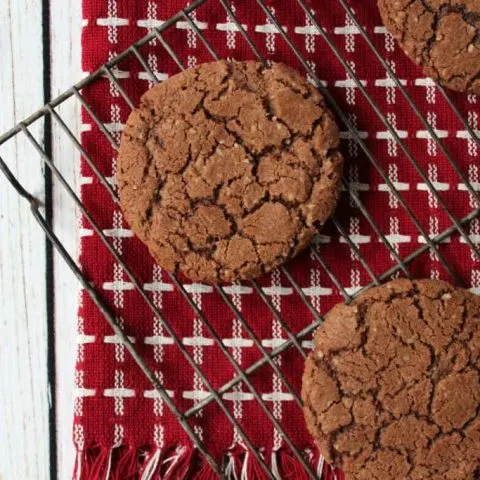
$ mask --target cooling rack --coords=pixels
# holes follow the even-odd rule
[[[222,476],[222,469],[187,420],[214,401],[238,431],[241,438],[269,477],[274,478],[274,474],[224,403],[223,394],[242,382],[247,387],[311,478],[318,478],[316,473],[268,407],[249,378],[264,365],[270,365],[300,409],[302,401],[283,373],[275,359],[289,349],[296,349],[302,356],[306,356],[302,343],[322,322],[322,318],[287,266],[279,268],[312,316],[312,322],[300,332],[293,333],[279,311],[256,281],[251,282],[253,290],[264,302],[289,339],[268,351],[256,335],[250,324],[222,286],[214,286],[215,290],[237,319],[261,353],[261,358],[247,367],[239,365],[191,294],[174,274],[170,274],[171,281],[206,328],[217,346],[232,365],[237,375],[216,389],[175,332],[168,318],[163,316],[131,269],[124,261],[62,173],[44,146],[31,133],[29,127],[36,122],[48,120],[57,123],[62,128],[113,200],[118,203],[117,194],[109,181],[58,112],[58,107],[72,97],[79,101],[85,111],[114,148],[118,149],[118,142],[82,93],[84,89],[101,78],[108,78],[131,109],[134,103],[122,85],[116,70],[119,64],[128,57],[136,59],[152,84],[160,81],[143,53],[143,48],[153,42],[160,45],[182,71],[186,66],[164,35],[178,21],[186,22],[188,28],[206,48],[214,60],[220,58],[194,18],[195,11],[206,2],[219,2],[232,23],[233,27],[244,39],[257,59],[265,64],[266,60],[227,0],[196,0],[91,74],[51,101],[0,137],[0,146],[14,139],[29,142],[42,158],[47,168],[70,197],[129,279],[208,390],[209,394],[185,412],[181,412],[165,388],[145,362],[121,326],[114,311],[107,304],[99,291],[84,276],[74,257],[64,246],[54,230],[51,217],[45,213],[36,199],[13,174],[0,156],[0,168],[13,187],[30,205],[31,211],[53,246],[65,261],[160,396],[215,472]],[[444,199],[438,184],[423,168],[390,118],[383,111],[315,14],[303,0],[296,0],[291,4],[303,11],[309,22],[309,28],[324,41],[344,70],[348,79],[359,92],[385,128],[389,140],[396,144],[421,179],[430,197],[441,207],[449,221],[448,227],[432,235],[418,218],[418,214],[406,200],[402,189],[382,167],[382,161],[372,152],[356,124],[325,87],[310,64],[264,0],[257,0],[258,7],[263,11],[271,26],[292,51],[310,79],[320,90],[337,117],[346,137],[361,151],[371,167],[381,178],[392,199],[401,207],[411,220],[422,242],[420,247],[402,257],[391,238],[378,223],[362,199],[361,190],[351,178],[342,178],[345,192],[391,256],[394,264],[377,274],[362,254],[358,244],[336,217],[332,224],[370,278],[370,284],[351,292],[321,254],[317,244],[312,244],[310,252],[343,297],[348,302],[367,288],[399,274],[411,277],[410,264],[427,253],[433,255],[457,285],[463,282],[439,246],[455,235],[469,248],[473,257],[480,258],[478,246],[467,228],[480,214],[478,187],[465,173],[428,117],[424,115],[407,88],[372,40],[347,2],[343,0],[337,2],[349,20],[349,28],[359,36],[384,70],[391,85],[396,88],[425,130],[427,137],[442,154],[469,195],[471,211],[460,217]],[[457,118],[470,142],[480,147],[478,132],[442,86],[431,83],[445,100],[452,115]]]

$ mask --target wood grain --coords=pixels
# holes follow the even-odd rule
[[[45,243],[43,234],[30,212],[28,204],[13,190],[4,177],[0,175],[0,317],[2,340],[0,351],[0,447],[2,452],[0,464],[0,479],[49,479],[49,444],[48,431],[49,390],[47,375],[45,276]],[[40,1],[2,0],[0,8],[0,86],[1,98],[0,131],[3,132],[43,104],[42,12]],[[28,190],[40,200],[44,200],[44,182],[43,169],[38,155],[22,134],[0,147],[0,154]],[[43,123],[39,121],[29,129],[38,140],[43,139]]]
[[[56,385],[55,389],[50,389],[47,382],[45,267],[45,244],[43,234],[30,213],[28,206],[0,174],[0,292],[1,332],[5,340],[0,349],[0,447],[3,453],[0,465],[0,478],[30,480],[50,478],[48,425],[49,397],[54,390],[56,402],[57,473],[60,479],[71,478],[75,456],[72,435],[76,319],[78,283],[62,259],[54,255]],[[0,134],[43,105],[42,0],[15,1],[9,0],[0,5],[0,85],[2,112],[0,116]],[[80,53],[81,3],[76,0],[50,0],[50,19],[51,95],[56,96],[81,78]],[[26,139],[22,135],[0,146],[0,155],[26,187],[40,199],[44,200],[44,179],[41,161]],[[77,215],[74,205],[58,182],[54,180],[53,187],[54,229],[72,256],[76,259],[78,242]],[[76,190],[79,176],[79,153],[55,120],[52,124],[52,147],[54,160],[64,176]],[[80,107],[74,99],[59,106],[57,111],[78,139],[80,130]],[[30,129],[37,139],[42,139],[44,125],[40,122]]]
[[[56,254],[54,258],[55,280],[56,379],[57,421],[57,460],[58,478],[67,479],[72,477],[74,461],[74,448],[72,440],[73,400],[77,303],[79,284],[63,260]],[[51,42],[51,80],[53,97],[63,92],[82,77],[81,66],[81,3],[77,0],[50,0],[51,20],[50,24]],[[54,181],[53,199],[54,211],[54,230],[73,258],[77,258],[77,251],[79,243],[77,220],[78,213],[71,199],[58,181]],[[80,154],[58,123],[52,121],[53,153],[56,163],[64,176],[78,194],[80,173],[79,174]],[[56,110],[78,139],[80,138],[80,106],[77,100],[71,98]]]

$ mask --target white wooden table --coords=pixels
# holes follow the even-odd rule
[[[75,455],[71,438],[73,411],[73,394],[76,316],[78,283],[60,258],[55,255],[53,272],[55,296],[54,309],[54,338],[54,356],[50,353],[50,372],[55,371],[55,383],[49,386],[49,369],[45,253],[44,235],[30,213],[28,203],[19,197],[0,172],[0,452],[0,479],[35,480],[49,478],[71,479]],[[51,87],[48,96],[54,97],[82,77],[80,63],[81,1],[75,0],[1,0],[0,6],[0,134],[44,104],[45,88]],[[45,198],[44,170],[38,157],[27,143],[18,139],[0,146],[0,155],[32,194],[41,200]],[[77,247],[75,210],[61,189],[53,185],[53,201],[55,229],[71,253],[75,253]],[[58,127],[53,126],[53,155],[74,186],[79,160],[78,153],[59,131]],[[79,131],[79,106],[70,101],[58,111],[75,132]],[[38,139],[43,137],[41,122],[30,130]],[[50,29],[50,41],[44,41],[44,33]],[[49,19],[45,14],[42,4],[48,4]],[[45,83],[45,73],[50,80]],[[55,423],[49,426],[49,419]]]

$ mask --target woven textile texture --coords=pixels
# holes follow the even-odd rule
[[[83,294],[79,308],[74,440],[77,449],[76,478],[160,478],[165,479],[216,478],[177,421],[122,345],[88,295]],[[340,106],[418,221],[417,225],[347,129],[340,122],[346,179],[397,254],[403,258],[425,245],[418,224],[433,238],[453,223],[418,171],[295,0],[279,0],[266,2],[301,53]],[[338,0],[312,0],[307,4],[392,126],[454,216],[461,218],[476,207],[475,200],[342,8]],[[209,396],[208,389],[97,235],[86,219],[82,219],[80,260],[84,273],[111,307],[133,343],[182,413]],[[154,263],[146,248],[133,236],[120,210],[84,160],[81,167],[81,198],[104,232],[215,389],[238,375],[202,321],[178,290],[167,273]],[[345,191],[336,213],[339,229],[331,222],[318,239],[317,250],[336,278],[331,276],[310,250],[286,266],[308,301],[320,315],[343,299],[337,281],[350,296],[398,263],[350,195]],[[221,395],[224,405],[279,479],[307,478],[300,463],[258,402],[257,394],[316,473],[334,479],[306,432],[301,408],[281,378],[268,363],[249,376],[253,389],[241,381]],[[440,93],[406,57],[380,23],[375,1],[349,0],[360,22],[472,184],[479,186],[477,146]],[[253,337],[213,287],[180,280],[235,359],[244,369],[263,357],[255,339],[269,352],[289,339],[286,330],[251,282],[224,287],[228,298],[252,328]],[[185,0],[83,0],[83,70],[90,73],[187,5]],[[218,464],[223,465],[226,478],[251,480],[268,477],[216,401],[211,401],[187,420]],[[305,69],[255,0],[233,0],[229,3],[266,61],[284,61],[306,75]],[[191,16],[220,57],[241,60],[256,58],[218,0],[207,0]],[[284,272],[276,271],[258,280],[259,289],[295,334],[316,320]],[[105,77],[83,89],[84,96],[117,143],[130,108],[113,83]],[[465,286],[480,288],[480,266],[464,239],[457,232],[439,245],[439,251]],[[212,59],[212,55],[183,18],[164,31],[163,36],[187,68]],[[82,145],[115,188],[116,152],[86,110],[82,119]],[[116,66],[113,73],[135,104],[153,82],[133,54]],[[158,39],[140,48],[143,56],[161,81],[180,70]],[[294,345],[275,358],[275,363],[299,396],[303,357]],[[437,254],[427,251],[408,265],[411,276],[452,279]],[[472,127],[478,129],[478,99],[472,95],[451,94]],[[480,241],[480,225],[476,219],[465,227],[470,239]],[[311,332],[299,341],[306,353],[312,346]],[[352,250],[349,240],[359,250],[361,258]]]

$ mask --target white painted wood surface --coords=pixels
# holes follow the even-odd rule
[[[0,445],[3,459],[0,463],[0,477],[6,479],[48,479],[48,408],[46,320],[44,257],[45,243],[40,229],[30,213],[28,203],[20,197],[0,174],[0,302],[2,343],[0,349]],[[4,131],[43,104],[43,76],[41,12],[40,2],[7,0],[0,6],[0,87],[2,111],[0,115],[0,131]],[[25,186],[42,201],[44,197],[42,168],[38,156],[27,142],[16,139],[0,147],[0,154],[14,173],[25,180]],[[41,139],[42,127],[41,123],[31,129],[32,134]],[[22,33],[28,32],[26,41],[19,41]]]
[[[55,280],[56,371],[57,439],[57,467],[59,479],[68,479],[72,477],[74,461],[74,450],[72,440],[73,400],[77,303],[79,284],[59,254],[54,256]],[[77,0],[50,0],[51,23],[51,74],[52,96],[55,97],[82,78],[81,65],[81,2]],[[54,182],[53,200],[54,210],[54,229],[70,254],[76,258],[78,243],[77,213],[72,202],[58,182]],[[80,155],[55,120],[52,125],[53,143],[53,155],[63,174],[75,191],[79,192],[78,184]],[[78,139],[80,130],[80,103],[72,98],[56,109]]]
[[[30,212],[27,202],[19,197],[0,173],[0,331],[2,338],[0,349],[0,479],[36,480],[50,478],[48,424],[50,389],[47,383],[47,361],[44,236]],[[0,134],[43,105],[43,57],[41,0],[3,0],[0,5]],[[75,337],[78,283],[60,258],[55,256],[55,313],[57,382],[56,389],[57,421],[56,426],[58,479],[71,479],[74,459],[74,452],[71,437],[72,428]],[[51,80],[53,97],[81,78],[80,59],[81,3],[77,0],[51,0]],[[0,146],[0,154],[28,190],[42,201],[44,197],[43,169],[40,159],[28,142],[20,137]],[[62,189],[54,184],[55,230],[73,256],[77,247],[76,211]],[[55,160],[68,180],[75,184],[80,155],[54,123],[53,128],[53,151]],[[57,110],[75,133],[79,132],[79,105],[74,101],[70,101]],[[42,138],[43,126],[40,122],[30,129],[35,138]]]

